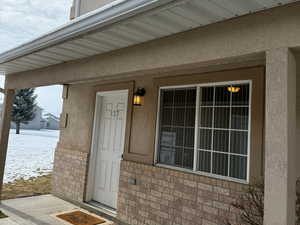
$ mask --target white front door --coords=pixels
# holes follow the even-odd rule
[[[122,156],[124,147],[126,119],[128,95],[128,91],[116,91],[112,92],[97,93],[97,104],[98,110],[96,110],[95,123],[94,134],[94,150],[95,154],[94,167],[94,185],[92,199],[105,205],[116,209],[117,205],[117,197],[119,181],[120,163]]]

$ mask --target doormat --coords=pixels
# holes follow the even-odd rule
[[[57,217],[74,225],[96,225],[101,224],[106,222],[106,221],[100,218],[98,218],[88,214],[81,211],[73,211],[73,212],[57,215]]]

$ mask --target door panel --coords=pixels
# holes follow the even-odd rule
[[[114,104],[107,102],[109,100],[103,97],[102,100],[102,106],[101,108],[103,109],[100,116],[100,132],[97,134],[101,134],[99,140],[98,146],[99,146],[98,150],[101,151],[103,151],[108,150],[110,143],[110,139],[112,123],[113,117],[112,119],[113,105]]]
[[[96,167],[96,170],[99,171],[99,179],[97,181],[97,188],[100,189],[105,190],[106,183],[107,163],[107,162],[99,160],[99,162]]]
[[[99,123],[95,132],[98,139],[98,143],[95,150],[96,154],[94,177],[94,183],[93,200],[97,201],[112,208],[116,208],[117,204],[117,195],[119,183],[120,165],[124,147],[125,135],[127,104],[128,94],[113,93],[107,95],[101,96],[98,102],[101,109],[99,115],[95,115],[101,119],[95,120]]]
[[[113,162],[112,165],[111,176],[114,177],[119,177],[120,170],[120,166],[118,162]],[[110,190],[113,192],[117,192],[118,190],[119,180],[117,179],[113,179],[111,183]]]

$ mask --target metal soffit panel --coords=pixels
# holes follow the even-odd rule
[[[281,5],[299,1],[297,0],[249,0],[245,1],[239,0],[189,0],[171,1],[166,0],[164,5],[160,5],[127,18],[99,28],[94,30],[90,30],[85,33],[81,33],[74,37],[57,41],[49,46],[30,52],[26,52],[7,57],[8,55],[18,51],[18,47],[10,51],[0,54],[0,70],[7,74],[25,71],[44,67],[90,56],[103,53],[122,48],[152,40],[173,34],[232,18],[240,16]],[[30,44],[34,44],[35,39]],[[77,22],[80,23],[80,17]],[[21,47],[26,47],[26,44]],[[89,16],[86,16],[83,20]]]

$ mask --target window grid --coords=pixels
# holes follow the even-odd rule
[[[199,129],[198,129],[197,125],[199,122],[199,117],[202,116],[198,113],[200,112],[199,110],[200,100],[199,102],[200,96],[200,88],[201,87],[197,86],[196,93],[196,102],[195,119],[195,127],[194,150],[194,158],[193,167],[193,171],[195,171],[197,170],[198,154],[197,147],[198,149],[198,133]]]
[[[194,166],[194,172],[202,172],[208,174],[233,178],[231,175],[231,162],[232,156],[238,156],[246,159],[247,166],[246,173],[246,179],[248,180],[249,149],[247,149],[247,155],[243,154],[233,153],[231,147],[231,139],[232,131],[244,132],[248,134],[250,125],[249,121],[250,117],[250,86],[248,82],[249,87],[248,91],[249,97],[249,105],[233,105],[233,94],[234,93],[230,92],[229,105],[216,105],[216,87],[223,87],[218,85],[211,86],[213,89],[213,96],[212,105],[202,105],[202,96],[200,97],[201,101],[198,100],[199,104],[199,121],[196,122],[197,130],[211,130],[211,139],[210,150],[206,149],[202,149],[198,147],[199,140],[199,136],[195,133],[195,137],[197,137],[195,142],[197,147],[197,153],[195,154],[197,158],[196,163],[198,165]],[[242,129],[232,129],[232,108],[248,108],[248,130]],[[228,138],[227,136],[228,144],[228,152],[216,151],[214,149],[214,135],[216,130],[228,131]],[[229,108],[229,115],[228,128],[217,128],[215,124],[215,114],[216,108]],[[214,154],[221,154],[227,156],[227,168],[226,175],[221,175],[217,173],[214,173],[213,169],[215,165],[214,164]],[[201,152],[205,152],[210,153],[210,171],[208,172],[200,170],[200,164],[198,156]],[[201,112],[203,108],[212,108],[212,116],[211,127],[201,126]],[[198,91],[202,94],[202,89],[208,86],[201,86]],[[232,87],[232,84],[228,84],[228,86]],[[249,143],[249,134],[247,140]]]
[[[184,167],[185,150],[185,149],[183,146],[182,159],[181,162],[182,167]],[[184,111],[184,115],[186,115],[187,98],[187,91],[185,94],[185,100]],[[185,139],[186,132],[185,134],[186,130],[187,129],[183,129],[183,145],[184,147],[185,145],[186,137]],[[184,119],[184,126],[183,124],[184,128],[186,124],[186,119]],[[174,97],[175,99],[175,95],[174,93]]]
[[[198,129],[214,130],[225,131],[235,131],[244,132],[248,132],[248,130],[243,129],[239,129],[225,128],[217,128],[207,127],[203,127],[199,126]]]
[[[215,177],[242,182],[248,182],[249,176],[250,150],[250,145],[251,109],[251,81],[237,81],[235,82],[221,82],[213,84],[199,85],[192,86],[194,85],[187,86],[187,88],[196,88],[195,123],[195,127],[189,127],[195,129],[194,146],[194,161],[192,170],[181,168],[184,170],[191,171],[209,176]],[[248,105],[232,105],[232,93],[230,93],[230,105],[216,105],[216,87],[222,85],[227,86],[244,85],[248,85]],[[231,152],[231,139],[232,131],[243,132],[247,132],[247,154],[242,154]],[[244,179],[235,178],[230,176],[230,164],[231,156],[238,156],[246,159],[246,178]],[[232,128],[232,108],[247,108],[248,110],[247,117],[248,115],[248,125],[247,130],[243,129],[238,129]],[[214,141],[214,131],[221,130],[229,132],[228,148],[228,152],[216,151],[213,149]],[[227,175],[220,175],[213,172],[213,153],[223,154],[228,156],[228,168]],[[229,117],[229,128],[214,128],[215,118],[215,108],[230,108]],[[199,137],[198,134],[201,129],[211,130],[211,148],[210,150],[198,148]],[[213,105],[200,105],[200,92],[203,87],[214,87],[213,98]],[[200,151],[205,152],[209,152],[211,160],[210,165],[210,172],[207,172],[198,170],[199,164],[198,154]],[[199,126],[201,119],[200,108],[213,108],[212,119],[212,127]],[[185,105],[183,108],[187,109],[190,107]],[[172,168],[177,168],[172,165],[169,166]],[[174,102],[175,95],[173,95],[173,104]],[[172,113],[172,118],[173,116],[174,110]],[[162,91],[165,88],[161,88]],[[185,159],[182,157],[182,161]],[[173,87],[168,87],[169,89]],[[189,108],[194,108],[193,106]],[[168,108],[168,106],[164,108]],[[182,126],[186,128],[188,127]]]
[[[198,148],[197,151],[208,152],[218,153],[223,154],[236,156],[247,157],[247,155],[243,154],[236,153],[226,152],[217,151],[213,150],[201,149]]]
[[[174,158],[176,158],[177,153],[176,149],[180,149],[181,151],[181,163],[173,162],[175,164],[171,164],[167,162],[164,162],[165,164],[170,165],[174,165],[178,166],[182,168],[188,168],[193,169],[193,166],[192,168],[188,167],[185,166],[185,159],[190,157],[188,154],[190,150],[194,151],[194,146],[192,147],[188,146],[188,141],[186,137],[187,133],[187,129],[194,129],[195,131],[195,124],[193,120],[193,126],[186,126],[189,125],[186,117],[183,119],[183,123],[181,126],[174,124],[175,112],[176,109],[181,109],[183,110],[183,114],[187,116],[187,110],[191,109],[196,111],[195,105],[190,106],[188,103],[188,99],[189,93],[187,92],[195,90],[196,92],[196,86],[193,87],[187,88],[170,88],[169,91],[173,93],[172,96],[172,104],[167,106],[163,106],[161,109],[161,115],[162,117],[163,109],[170,109],[171,111],[171,120],[169,124],[165,125],[161,124],[160,127],[160,134],[162,134],[164,128],[168,128],[172,131],[173,129],[180,128],[182,129],[182,145],[178,145],[176,142],[174,145],[164,145],[159,139],[159,146],[167,148],[172,149],[173,153],[171,154],[175,154]],[[176,105],[175,100],[176,97],[174,92],[184,90],[185,94],[184,95],[184,105],[180,106]],[[161,96],[160,101],[162,101],[164,96],[164,92],[163,91]],[[162,150],[160,151],[164,152],[167,150]],[[160,159],[160,155],[158,155],[159,161]],[[159,120],[162,120],[161,116]]]
[[[235,108],[244,108],[242,107],[247,108],[250,106],[246,105],[233,105],[230,107]],[[225,106],[219,105],[221,106],[215,105],[214,108],[227,108],[230,106]],[[203,105],[205,106],[201,106],[201,108],[211,108],[214,106],[207,106]]]
[[[233,95],[231,91],[230,94],[230,107],[229,111],[230,109],[229,118],[229,129],[231,129],[232,123],[231,125],[232,115],[232,95]],[[228,153],[232,152],[231,151],[231,132],[232,131],[228,130],[229,134],[228,141]],[[230,166],[231,156],[232,155],[228,154],[228,167],[227,176],[231,177],[230,176]],[[232,87],[232,85],[229,86]]]
[[[212,128],[213,128],[215,120],[215,112],[214,114],[215,106],[215,88],[214,86],[213,99],[213,103],[212,124],[211,123]],[[213,162],[213,153],[211,150],[210,158],[211,156],[210,169],[210,173],[213,174],[213,166],[212,168]],[[213,150],[213,145],[214,131],[215,133],[214,129],[212,129],[211,136],[211,148],[209,149]],[[198,149],[198,144],[197,147]],[[200,89],[201,91],[201,88]],[[198,124],[197,125],[198,127]]]

